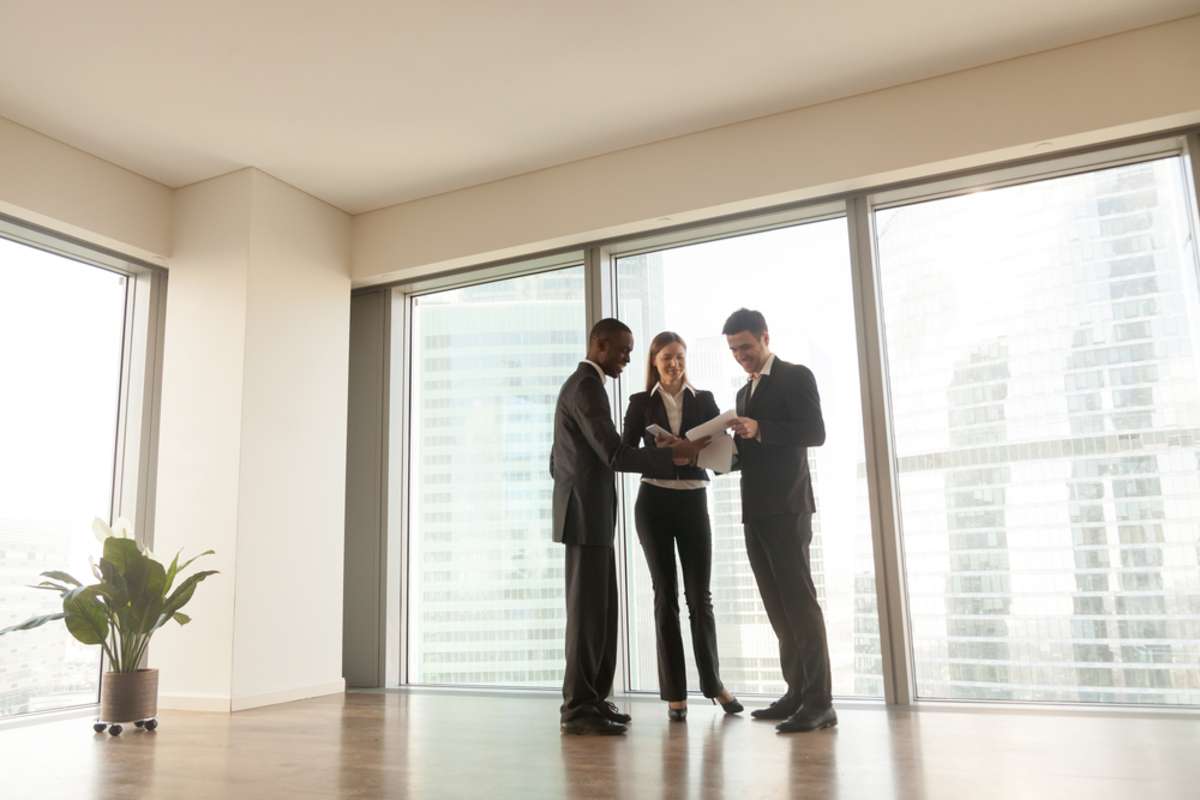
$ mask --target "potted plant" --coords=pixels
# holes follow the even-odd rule
[[[104,546],[98,566],[93,559],[91,568],[97,582],[86,586],[64,571],[41,572],[44,581],[32,588],[60,592],[63,611],[35,617],[0,631],[0,635],[36,628],[55,620],[63,619],[69,632],[82,643],[101,646],[108,670],[102,675],[100,713],[93,730],[118,735],[123,731],[120,723],[130,721],[148,730],[156,729],[158,670],[140,667],[153,633],[172,620],[183,626],[191,619],[180,611],[190,601],[198,584],[217,570],[199,571],[177,582],[184,570],[199,557],[214,553],[210,549],[180,564],[178,554],[166,568],[132,538],[131,525],[119,519],[115,531],[97,518],[92,528]]]

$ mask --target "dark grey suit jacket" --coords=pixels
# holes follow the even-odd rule
[[[617,500],[614,472],[670,471],[673,463],[670,448],[641,449],[623,444],[612,420],[610,404],[599,375],[590,364],[583,362],[562,386],[557,401],[549,472],[554,481],[553,506],[553,541],[571,544],[613,546]]]
[[[753,397],[749,397],[750,383],[746,384],[737,394],[737,410],[739,415],[758,421],[761,441],[736,438],[739,467],[741,472],[742,521],[759,516],[816,512],[806,448],[823,445],[825,438],[825,430],[815,378],[806,366],[787,363],[776,357],[770,374],[762,376]]]

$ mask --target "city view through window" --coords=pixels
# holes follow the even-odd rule
[[[1200,326],[1196,255],[1181,158],[1169,158],[879,211],[876,219],[906,564],[918,694],[925,697],[1070,702],[1200,704],[1200,386],[1197,361]]]
[[[586,321],[583,267],[570,268],[415,297],[412,304],[411,472],[409,515],[408,627],[409,677],[413,683],[539,686],[561,686],[565,618],[563,594],[563,550],[550,537],[552,485],[548,472],[553,410],[560,385],[584,356]]]
[[[91,574],[87,556],[98,555],[99,546],[90,529],[94,517],[108,518],[110,513],[127,279],[121,275],[0,238],[0,369],[5,389],[0,394],[0,581],[0,629],[33,616],[62,610],[58,594],[28,588],[44,570],[66,570],[84,582]],[[81,645],[59,623],[0,637],[0,716],[51,710],[97,701],[100,672],[100,648]]]

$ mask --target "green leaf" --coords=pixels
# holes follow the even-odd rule
[[[123,577],[132,565],[134,567],[146,558],[141,554],[135,541],[131,539],[111,537],[104,541],[103,560],[108,560]]]
[[[169,592],[174,583],[174,578],[196,560],[204,556],[216,554],[214,550],[208,549],[189,559],[182,564],[178,564],[178,559],[181,552],[176,555],[167,571],[167,577],[164,592]]]
[[[69,587],[49,581],[44,581],[37,585],[28,585],[28,588],[57,591],[64,595],[72,590]]]
[[[85,587],[70,591],[64,598],[63,603],[64,618],[67,628],[76,639],[85,644],[104,644],[109,632],[108,619],[93,587]]]
[[[124,607],[129,602],[129,594],[125,579],[114,563],[102,558],[100,562],[100,569],[103,576],[102,591],[114,609]]]
[[[79,588],[82,584],[71,575],[61,571],[46,571],[41,573],[41,577],[49,578],[63,583],[70,584]]]
[[[31,618],[21,623],[0,630],[0,636],[15,631],[33,629],[39,627],[47,622],[63,619],[65,615],[61,612],[57,612],[52,614],[37,616]]]
[[[154,630],[164,606],[164,592],[165,572],[163,566],[152,559],[146,558],[144,581],[140,587],[140,593],[134,594],[135,587],[130,587],[131,620],[135,633],[148,633]]]
[[[173,617],[191,598],[197,584],[209,576],[219,572],[215,570],[196,572],[184,580],[166,600],[162,609],[160,621],[156,627],[160,626]]]
[[[164,586],[164,594],[170,591],[179,568],[177,563],[182,552],[182,548],[176,554],[166,571],[166,576]]]
[[[191,621],[191,617],[181,612],[176,612],[171,616],[176,622],[182,626],[187,624]]]

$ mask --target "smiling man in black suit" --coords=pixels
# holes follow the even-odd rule
[[[562,733],[589,735],[623,734],[630,719],[608,701],[616,666],[618,607],[614,538],[617,503],[615,472],[669,471],[675,465],[693,464],[708,438],[694,442],[683,440],[665,448],[637,448],[623,444],[614,424],[605,384],[606,377],[617,378],[628,363],[634,345],[632,331],[617,319],[607,318],[595,323],[589,335],[587,357],[561,387],[556,406],[549,472],[554,481],[553,506],[553,540],[565,544],[566,634],[566,664],[560,720]]]
[[[770,622],[779,642],[781,667],[788,688],[784,696],[766,708],[752,711],[753,718],[783,720],[776,728],[781,733],[804,732],[837,725],[837,717],[831,702],[831,678],[825,625],[812,577],[809,550],[815,506],[806,449],[824,444],[825,430],[815,378],[807,367],[782,361],[770,352],[768,327],[762,313],[742,308],[732,314],[722,328],[732,354],[750,377],[737,395],[737,418],[732,425],[736,440],[741,483],[743,525],[748,557]]]

